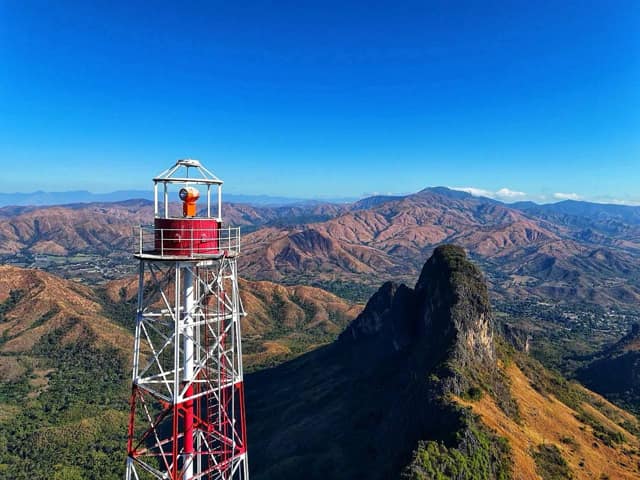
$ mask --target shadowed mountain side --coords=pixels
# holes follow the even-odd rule
[[[20,480],[50,478],[89,478],[102,479],[123,478],[131,368],[130,361],[133,344],[132,326],[135,319],[137,280],[129,278],[108,283],[95,289],[40,271],[5,266],[0,268],[0,444],[0,476]],[[244,319],[245,333],[243,340],[245,366],[255,369],[257,365],[274,364],[331,341],[362,309],[321,289],[302,286],[282,286],[268,282],[240,282],[240,287],[249,317]]]
[[[604,395],[623,406],[635,412],[640,414],[640,324],[634,324],[630,332],[617,343],[595,355],[593,360],[587,365],[577,371],[577,378],[591,389]]]

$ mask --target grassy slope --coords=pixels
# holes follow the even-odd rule
[[[500,365],[511,383],[511,393],[518,405],[520,414],[519,418],[512,418],[506,415],[491,396],[485,395],[475,401],[458,397],[454,401],[473,410],[490,429],[508,440],[512,452],[516,477],[525,480],[529,479],[566,478],[561,476],[553,476],[540,460],[541,453],[549,450],[548,446],[555,446],[566,463],[573,479],[634,479],[640,477],[640,431],[638,420],[632,415],[614,406],[599,396],[574,383],[567,382],[547,371],[535,361],[515,353],[515,361],[508,360]]]

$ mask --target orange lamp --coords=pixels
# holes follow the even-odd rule
[[[192,187],[184,187],[179,192],[179,196],[183,203],[183,217],[196,217],[197,208],[196,203],[200,196],[199,192],[196,188]]]

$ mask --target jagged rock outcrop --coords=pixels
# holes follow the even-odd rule
[[[398,351],[407,347],[415,338],[418,329],[416,315],[416,299],[415,292],[403,284],[399,284],[392,282],[386,282],[371,298],[363,311],[344,331],[340,336],[340,341],[347,343],[357,343],[363,340],[375,339],[381,352]]]
[[[364,310],[339,337],[339,343],[344,348],[371,349],[373,355],[382,356],[406,350],[416,350],[414,357],[419,361],[423,356],[438,363],[446,359],[456,370],[489,368],[495,359],[494,334],[494,324],[486,285],[482,274],[478,268],[468,260],[463,249],[452,245],[444,245],[437,248],[424,266],[415,287],[411,289],[403,284],[387,282],[371,297]],[[455,393],[461,393],[457,387]]]
[[[527,354],[530,352],[531,344],[533,340],[533,335],[528,330],[509,324],[501,324],[501,334],[508,343],[516,349]]]
[[[432,256],[424,266],[416,286],[412,289],[403,284],[387,282],[371,297],[364,310],[347,328],[340,336],[340,341],[356,343],[363,339],[377,338],[384,350],[402,350],[423,337],[439,337],[442,343],[455,345],[463,361],[486,359],[490,360],[494,357],[493,336],[494,329],[487,289],[481,272],[467,259],[463,248],[451,245],[445,245],[435,249]]]
[[[463,249],[452,245],[444,245],[436,249],[433,255],[424,266],[415,288],[416,297],[420,303],[419,309],[420,327],[426,335],[443,337],[445,344],[451,344],[457,361],[461,362],[463,367],[492,361],[495,357],[494,346],[494,327],[487,287],[483,276],[479,269],[468,260]]]

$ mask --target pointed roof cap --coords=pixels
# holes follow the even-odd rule
[[[201,164],[199,160],[189,158],[177,160],[173,166],[165,170],[153,179],[154,183],[182,183],[211,184],[222,185],[223,181],[216,176]]]

